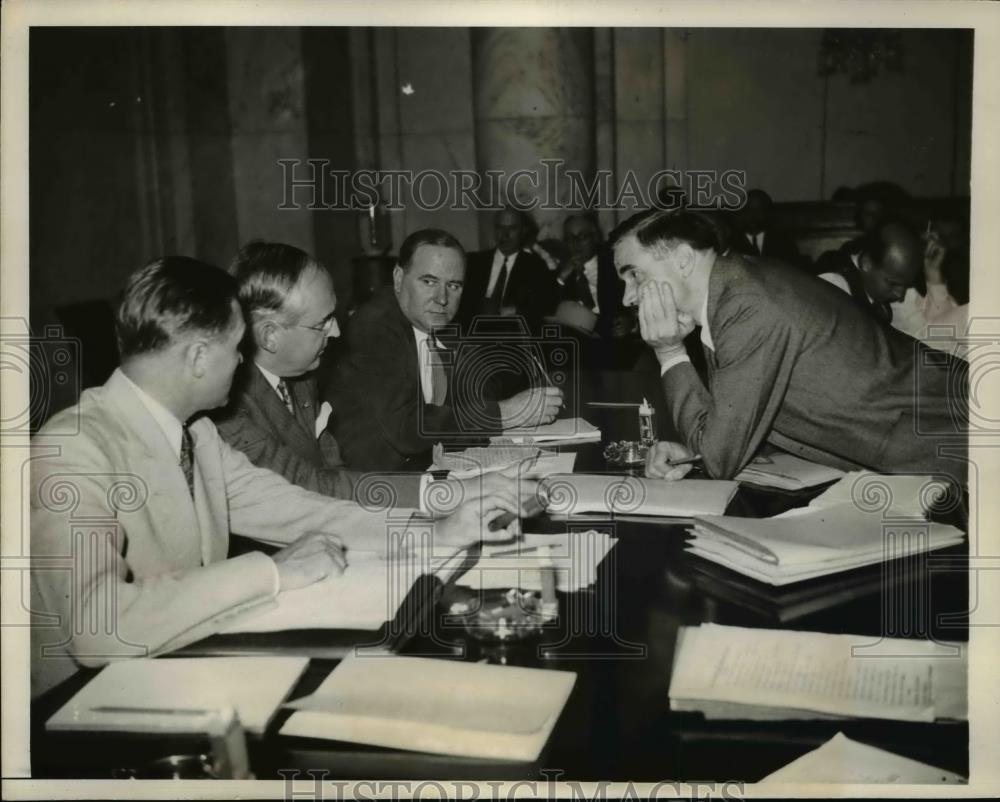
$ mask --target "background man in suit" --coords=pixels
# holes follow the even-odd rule
[[[668,464],[675,459],[700,453],[706,470],[715,478],[732,478],[766,442],[791,453],[835,467],[881,471],[949,474],[964,483],[967,428],[966,363],[943,353],[928,361],[925,347],[907,336],[882,326],[827,284],[777,262],[748,263],[738,255],[720,256],[717,234],[710,221],[695,212],[652,212],[630,217],[614,234],[615,263],[626,282],[625,303],[638,304],[642,338],[653,348],[660,363],[665,397],[684,444],[662,443],[650,452],[646,468],[652,476],[678,478],[687,470]],[[683,347],[683,338],[700,323],[709,371],[707,387],[696,373]]]
[[[747,194],[746,203],[736,216],[738,229],[731,243],[733,250],[743,254],[780,260],[793,265],[800,265],[801,257],[793,240],[775,225],[774,217],[773,202],[768,193],[760,189],[751,189]]]
[[[507,429],[548,423],[555,418],[563,397],[557,388],[530,388],[501,400],[491,385],[495,366],[486,352],[490,345],[464,349],[451,332],[441,331],[453,320],[463,294],[465,255],[460,243],[449,233],[434,228],[411,233],[400,248],[399,263],[394,272],[394,291],[380,296],[354,313],[345,330],[345,355],[337,364],[332,385],[334,431],[348,465],[359,470],[422,470],[429,465],[432,445],[443,440],[486,436]]]
[[[240,302],[250,330],[246,345],[250,357],[237,370],[229,404],[213,416],[220,433],[229,444],[246,454],[254,464],[275,471],[293,483],[315,492],[356,501],[370,507],[379,504],[386,486],[391,486],[395,505],[426,510],[425,498],[473,498],[484,489],[505,488],[509,493],[534,491],[534,482],[515,483],[512,477],[491,473],[479,481],[444,480],[453,488],[428,488],[433,479],[429,474],[366,474],[346,468],[338,444],[327,426],[332,409],[328,400],[320,404],[315,372],[328,341],[340,334],[334,315],[337,301],[331,278],[325,267],[300,249],[281,243],[253,242],[243,248],[230,267],[238,282]]]
[[[528,228],[524,212],[511,208],[505,208],[497,213],[495,220],[496,248],[469,254],[461,302],[456,313],[456,320],[467,332],[473,320],[477,315],[498,316],[521,316],[532,331],[536,330],[543,316],[552,312],[556,302],[556,288],[553,274],[541,257],[526,247]]]
[[[272,472],[257,467],[221,439],[210,419],[197,413],[226,404],[245,328],[233,278],[215,267],[185,257],[169,257],[139,268],[130,278],[115,323],[123,362],[104,386],[84,392],[78,405],[53,417],[34,439],[31,481],[32,611],[53,618],[33,627],[33,693],[38,694],[83,666],[98,666],[111,659],[164,653],[218,631],[226,620],[272,601],[277,591],[302,587],[343,569],[353,548],[385,551],[389,531],[385,515],[305,491]],[[500,494],[463,504],[450,518],[429,522],[436,544],[462,546],[481,537],[497,538],[485,526],[504,511],[517,512],[514,498]],[[272,558],[258,551],[227,560],[229,531],[284,545]],[[61,436],[69,424],[78,424],[78,434]],[[84,533],[74,521],[88,520]]]
[[[891,325],[893,317],[892,304],[902,302],[908,289],[916,285],[923,270],[924,249],[918,237],[903,223],[889,220],[861,239],[857,252],[842,250],[825,252],[816,263],[819,277],[839,288],[850,296],[862,308],[882,323]]]
[[[585,214],[572,214],[564,221],[564,239],[569,255],[562,265],[557,275],[560,299],[574,301],[595,312],[598,316],[595,331],[604,338],[628,336],[635,320],[622,304],[624,285],[615,270],[611,251],[602,243],[599,227],[593,218]]]

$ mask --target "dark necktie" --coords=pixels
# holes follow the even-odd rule
[[[491,298],[498,306],[503,304],[503,301],[508,274],[508,264],[514,259],[514,254],[505,256]]]
[[[192,499],[194,499],[194,447],[193,440],[188,428],[185,424],[182,428],[182,435],[180,457],[180,465],[184,474]]]
[[[442,357],[441,350],[435,347],[432,343],[428,342],[429,350],[428,356],[430,361],[431,369],[431,376],[432,396],[431,403],[437,406],[442,406],[445,401],[447,393],[447,376]]]
[[[589,309],[594,309],[595,303],[589,282],[584,271],[581,269],[577,274],[578,295],[581,302]]]

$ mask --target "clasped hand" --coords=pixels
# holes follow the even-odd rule
[[[638,299],[640,331],[643,340],[652,347],[661,361],[673,355],[684,351],[683,340],[695,328],[695,322],[692,317],[678,310],[672,288],[668,283],[648,280],[638,288]]]

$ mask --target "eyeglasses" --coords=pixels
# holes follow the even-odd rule
[[[285,325],[286,328],[301,328],[310,330],[318,333],[325,334],[329,333],[337,322],[335,318],[332,314],[320,323],[316,325],[288,324]]]

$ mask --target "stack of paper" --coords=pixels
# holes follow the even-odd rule
[[[543,450],[533,445],[520,445],[509,443],[496,443],[485,447],[470,448],[460,452],[445,452],[440,444],[434,448],[434,459],[430,471],[448,471],[450,478],[463,479],[518,466],[518,476],[528,479],[536,479],[558,473],[571,473],[575,462],[575,453]]]
[[[588,588],[595,583],[599,566],[617,542],[605,533],[592,530],[586,532],[570,532],[553,535],[526,534],[519,543],[502,545],[484,544],[478,563],[457,579],[457,584],[476,589],[502,589],[517,588],[524,591],[542,591],[542,569],[555,568],[557,590],[568,593]]]
[[[246,616],[239,618],[221,631],[228,633],[277,631],[303,629],[341,629],[376,630],[385,622],[393,619],[412,587],[422,573],[429,572],[430,567],[413,555],[384,559],[376,553],[351,550],[348,554],[348,565],[342,575],[332,575],[307,587],[279,592],[275,604],[262,610],[255,608]]]
[[[571,474],[550,477],[543,482],[548,495],[547,511],[553,516],[577,515],[585,513],[608,513],[620,516],[640,516],[688,518],[698,515],[718,515],[724,512],[739,486],[734,481],[687,479],[675,482],[618,475]]]
[[[581,418],[568,418],[555,421],[549,424],[532,427],[527,427],[505,431],[502,437],[492,437],[492,442],[508,440],[518,443],[558,443],[599,441],[601,437],[600,430]]]
[[[796,509],[770,519],[756,519],[725,516],[698,516],[691,531],[696,537],[686,548],[693,553],[750,577],[778,586],[898,558],[911,556],[961,543],[965,537],[962,531],[952,526],[925,521],[922,504],[937,497],[943,487],[923,477],[895,477],[850,473],[817,498],[806,508]]]
[[[833,481],[844,476],[843,471],[814,463],[788,454],[774,454],[756,458],[735,477],[737,481],[767,487],[788,490],[800,490]]]
[[[568,672],[399,656],[351,656],[341,662],[314,694],[290,704],[296,711],[280,731],[282,735],[329,739],[440,754],[531,761],[539,756],[572,690],[577,675]]]
[[[52,731],[190,732],[203,730],[210,716],[234,708],[244,729],[261,734],[305,669],[309,659],[302,657],[239,657],[234,658],[179,658],[133,659],[112,663],[106,667],[48,721],[46,727]]]
[[[854,741],[839,733],[828,742],[760,780],[761,783],[800,784],[820,783],[825,784],[960,784],[967,781],[961,776],[881,749]]]
[[[783,719],[853,716],[929,722],[942,718],[967,719],[966,648],[963,644],[942,644],[938,642],[733,627],[710,624],[680,630],[669,692],[671,709],[702,712],[708,718]]]

